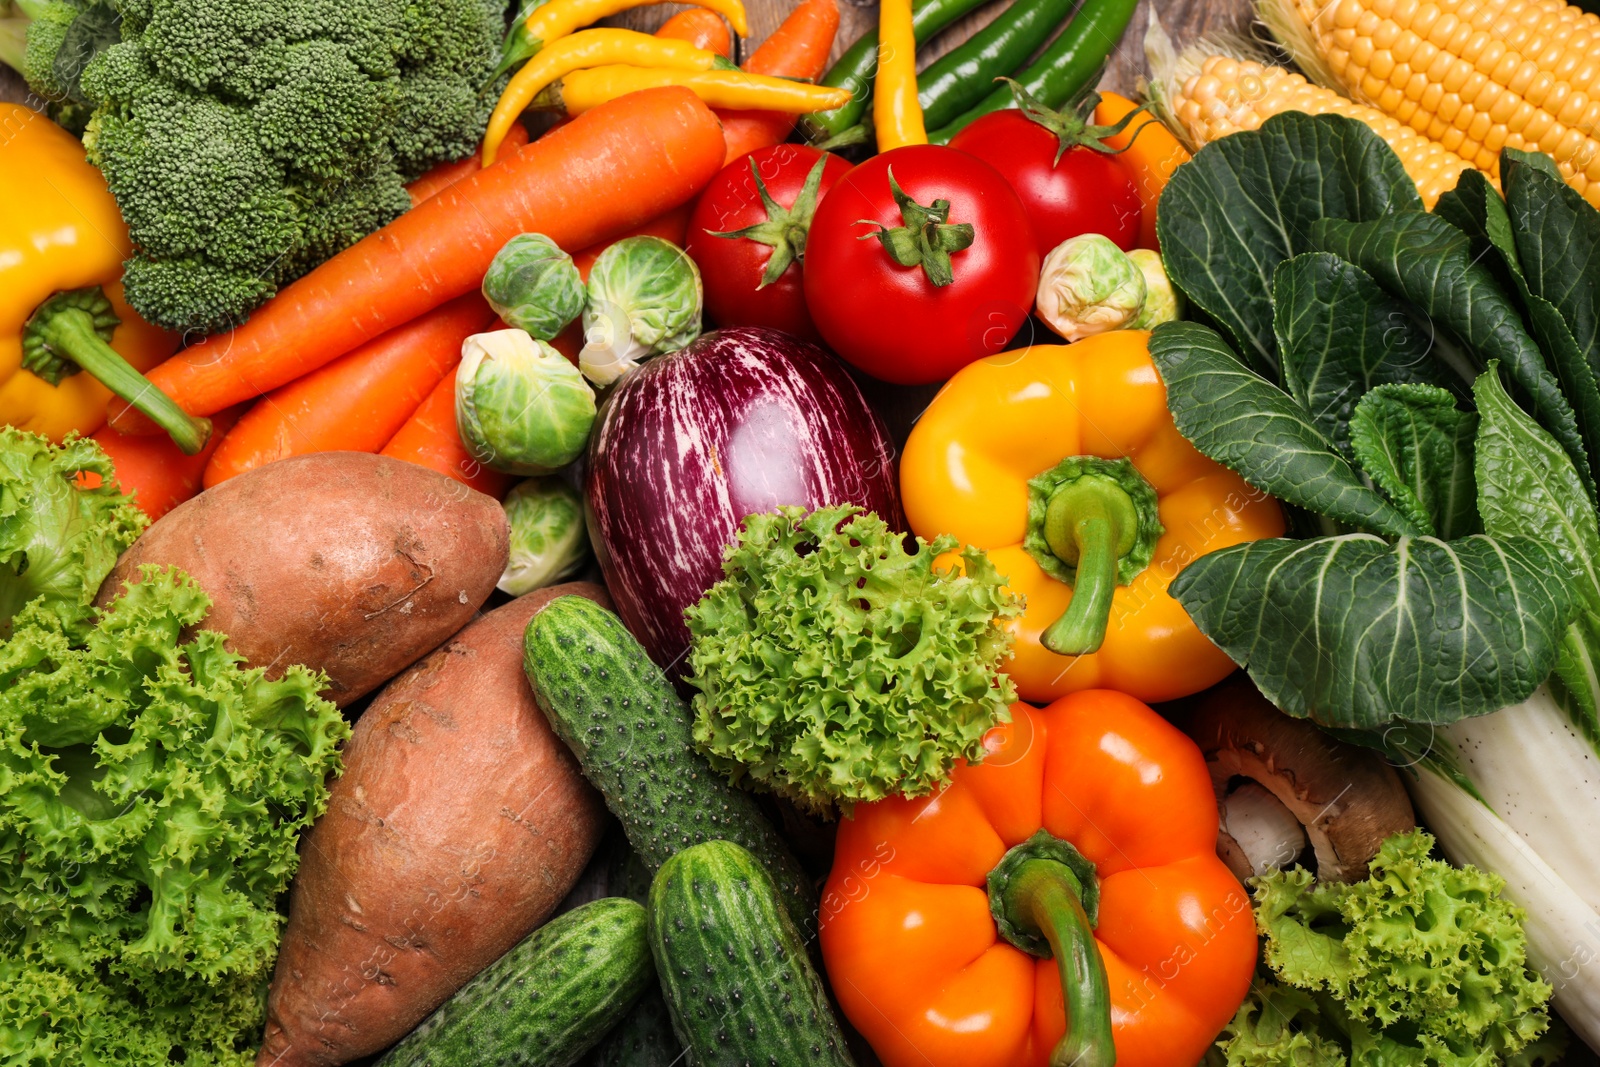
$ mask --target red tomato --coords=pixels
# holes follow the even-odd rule
[[[1041,258],[1066,239],[1089,233],[1105,235],[1126,252],[1137,245],[1142,205],[1134,179],[1115,157],[1080,145],[1071,147],[1056,161],[1060,141],[1054,132],[1015,109],[989,113],[970,124],[950,141],[951,146],[991,163],[1012,185],[1029,213]]]
[[[817,161],[826,157],[813,210],[822,197],[851,166],[845,159],[804,145],[782,144],[755,150],[727,165],[710,183],[697,202],[689,224],[687,250],[702,271],[706,310],[717,326],[767,326],[813,341],[820,339],[805,306],[801,277],[805,232],[811,221],[802,211],[763,236],[788,238],[794,256],[778,278],[763,287],[762,280],[777,247],[750,237],[724,238],[715,234],[741,230],[771,221],[752,170],[752,162],[768,194],[786,213],[793,209],[807,178]]]
[[[818,207],[808,239],[804,282],[807,305],[824,340],[844,359],[872,376],[897,384],[921,384],[944,380],[972,361],[1003,350],[1026,318],[1033,302],[1041,265],[1028,217],[1016,194],[998,172],[974,156],[942,146],[917,145],[898,148],[869,159],[844,176]],[[925,209],[948,200],[948,225],[971,224],[973,243],[949,255],[950,284],[935,286],[922,265],[901,266],[877,236],[883,229],[903,228],[906,215],[891,191],[890,172],[906,194]]]

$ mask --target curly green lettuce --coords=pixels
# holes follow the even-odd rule
[[[100,614],[84,608],[74,618],[41,597],[16,613],[11,639],[0,645],[0,1036],[0,1063],[57,1064],[243,1063],[262,1022],[262,1006],[283,920],[276,905],[296,868],[298,835],[326,808],[326,778],[340,769],[338,747],[349,731],[334,705],[316,696],[326,678],[296,665],[274,682],[227,650],[221,634],[197,629],[211,602],[183,572],[149,567]]]
[[[58,447],[44,437],[9,427],[0,427],[0,640],[10,635],[12,618],[27,603],[42,598],[45,609],[63,619],[76,617],[92,600],[121,553],[133,542],[148,521],[128,497],[117,492],[111,483],[112,462],[93,440],[73,437]],[[76,484],[79,474],[95,475],[102,484],[93,490]]]
[[[1430,856],[1433,837],[1419,829],[1389,837],[1371,862],[1369,879],[1351,884],[1317,883],[1303,867],[1254,879],[1257,924],[1265,939],[1264,961],[1273,977],[1260,979],[1219,1042],[1228,1067],[1523,1067],[1554,1063],[1565,1041],[1565,1032],[1552,1028],[1548,1008],[1553,989],[1528,967],[1522,909],[1502,897],[1503,879],[1473,867],[1458,868]]]
[[[1012,641],[1002,622],[1019,614],[1022,605],[980,549],[963,550],[963,568],[935,569],[935,557],[956,547],[954,538],[917,539],[915,552],[877,516],[850,505],[809,512],[794,506],[748,517],[723,563],[724,576],[686,616],[691,636],[688,682],[694,687],[694,737],[713,764],[733,779],[781,794],[807,810],[822,813],[895,794],[920,797],[947,783],[957,759],[982,760],[984,734],[1008,718],[1015,687],[998,671]]]

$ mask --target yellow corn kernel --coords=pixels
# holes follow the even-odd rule
[[[1461,174],[1472,166],[1465,159],[1450,152],[1378,110],[1355,103],[1284,68],[1220,55],[1206,56],[1198,71],[1178,86],[1171,101],[1172,112],[1197,144],[1204,144],[1239,131],[1258,128],[1266,118],[1287,111],[1338,114],[1364,122],[1390,145],[1417,186],[1424,203],[1430,208],[1441,194],[1455,186]]]
[[[1600,19],[1557,0],[1293,0],[1273,0],[1294,8],[1328,70],[1355,100],[1372,106],[1493,176],[1502,146],[1549,151],[1569,185],[1600,207],[1600,177],[1589,173],[1600,156]]]

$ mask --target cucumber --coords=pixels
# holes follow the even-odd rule
[[[594,1067],[684,1067],[682,1049],[675,1036],[670,1016],[657,982],[652,984],[621,1023],[610,1032],[594,1053]],[[614,894],[646,904],[652,877],[637,854],[623,842],[621,848],[613,851],[607,864],[608,890]]]
[[[646,911],[635,902],[620,898],[603,898],[569,912],[541,927],[470,981],[379,1061],[378,1067],[569,1067],[583,1057],[628,1011],[653,981],[653,967],[645,935]]]
[[[712,841],[685,849],[668,860],[657,873],[650,892],[648,937],[676,1034],[696,1067],[790,1067],[855,1067],[839,1025],[801,935],[782,906],[775,886],[765,869],[748,851],[728,841]]]
[[[581,596],[555,598],[532,620],[525,633],[524,668],[537,700],[555,731],[575,754],[587,779],[602,793],[609,808],[621,822],[631,845],[652,874],[676,852],[689,846],[721,838],[748,848],[769,871],[795,924],[809,934],[815,931],[816,893],[811,881],[748,794],[729,784],[693,746],[690,712],[673,686],[615,614]]]
[[[685,1063],[681,1047],[675,1035],[671,1018],[659,986],[648,990],[623,1022],[610,1033],[597,1052],[595,1060],[597,1067],[684,1067]]]

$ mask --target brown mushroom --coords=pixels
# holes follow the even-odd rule
[[[1397,772],[1378,753],[1336,740],[1307,720],[1295,719],[1277,710],[1242,673],[1199,697],[1185,727],[1205,755],[1222,815],[1217,852],[1241,880],[1292,864],[1308,840],[1314,852],[1319,880],[1354,881],[1366,876],[1368,863],[1386,837],[1416,826],[1411,802]]]

